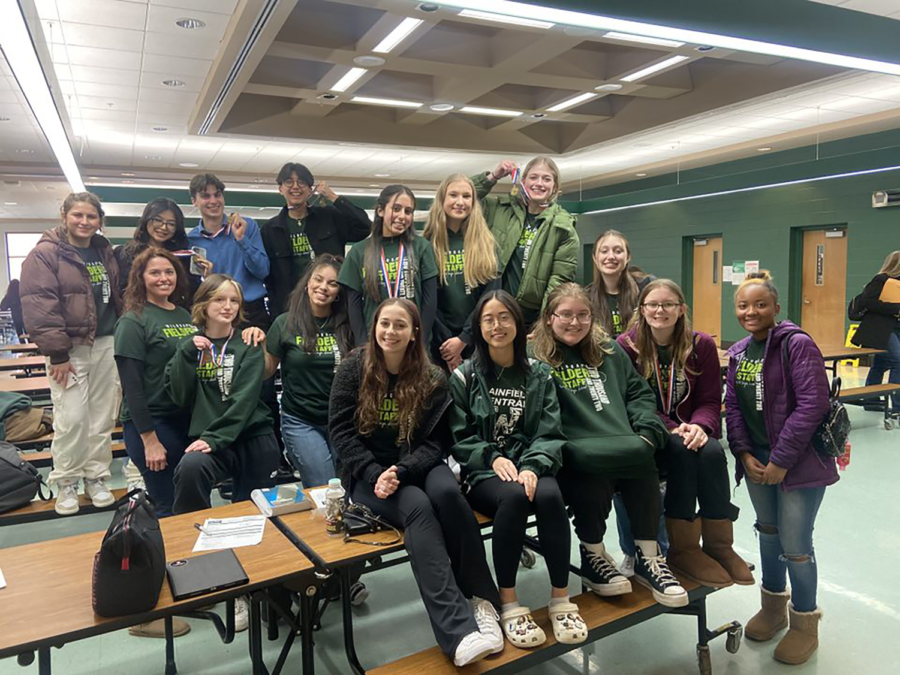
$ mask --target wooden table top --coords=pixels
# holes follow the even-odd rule
[[[0,371],[4,371],[17,370],[27,368],[32,368],[45,367],[46,361],[44,356],[25,356],[18,358],[0,358]]]
[[[91,589],[93,559],[100,546],[104,531],[0,550],[0,566],[8,585],[0,591],[0,659],[47,644],[59,644],[116,630],[170,614],[174,606],[185,611],[213,603],[309,572],[313,565],[268,521],[262,543],[256,546],[233,549],[250,579],[249,585],[178,602],[173,601],[169,584],[165,580],[157,607],[149,613],[113,618],[98,617],[92,610]],[[167,561],[193,556],[192,550],[198,535],[193,523],[202,523],[208,517],[230,517],[259,514],[258,509],[249,501],[167,518],[160,521],[166,548]]]
[[[49,379],[45,376],[38,377],[18,378],[5,377],[7,378],[0,378],[0,392],[5,392],[29,394],[49,394],[50,390]]]
[[[37,345],[33,343],[21,343],[19,344],[12,344],[0,345],[0,351],[15,352],[39,352]]]
[[[862,347],[862,348],[838,346],[820,346],[824,361],[829,361],[845,359],[855,359],[861,357],[885,353],[886,350]],[[720,349],[718,350],[720,366],[724,369],[728,368],[729,357],[726,350]]]

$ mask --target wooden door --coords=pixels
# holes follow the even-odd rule
[[[803,233],[803,256],[801,306],[801,325],[814,339],[820,347],[843,345],[846,308],[847,239],[845,230],[808,230]]]
[[[692,316],[694,329],[713,335],[717,345],[720,343],[722,306],[722,237],[717,237],[695,238],[693,249],[693,283]]]

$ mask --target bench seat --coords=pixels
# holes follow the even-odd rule
[[[45,501],[38,498],[27,505],[16,510],[0,514],[0,526],[37,522],[71,516],[61,516],[55,512],[55,498]],[[94,507],[89,497],[85,494],[79,494],[79,511],[76,515],[86,515],[111,510],[113,506],[98,508]],[[127,489],[113,489],[112,493],[115,499],[119,499],[127,493]]]

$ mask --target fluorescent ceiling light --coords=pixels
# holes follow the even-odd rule
[[[553,27],[555,23],[530,19],[469,9],[465,9],[458,14],[460,16],[494,22],[546,29]]]
[[[388,53],[413,32],[417,27],[423,23],[423,20],[412,18],[406,18],[372,50],[376,53]]]
[[[359,96],[354,96],[350,102],[386,106],[408,108],[420,108],[423,104],[419,102],[371,97]]]
[[[636,81],[663,70],[688,59],[689,57],[681,55],[675,55],[631,74],[625,77],[619,78],[623,81],[630,82]]]
[[[523,114],[521,111],[508,110],[482,107],[476,106],[465,106],[460,109],[460,112],[472,114],[476,114],[507,117],[517,117]]]
[[[626,41],[672,47],[681,47],[685,43],[672,40],[635,35],[613,31],[605,33],[604,37],[622,41]]]
[[[15,78],[43,132],[72,191],[81,193],[85,188],[57,107],[51,93],[19,4],[15,2],[0,2],[0,47]]]
[[[352,68],[330,88],[333,91],[344,92],[365,74],[369,71],[363,68]]]
[[[547,108],[547,112],[558,112],[577,105],[594,98],[598,96],[598,94],[591,92],[586,92],[556,104],[554,106]]]
[[[616,31],[678,41],[688,43],[814,62],[842,67],[896,75],[900,75],[900,63],[887,62],[779,44],[651,24],[605,16],[528,4],[506,0],[442,0],[441,5],[494,12],[517,18],[539,20],[551,20],[555,23],[604,31]]]

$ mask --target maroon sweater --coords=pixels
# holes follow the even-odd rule
[[[721,416],[722,396],[721,373],[717,347],[713,339],[708,334],[694,331],[694,348],[688,358],[688,368],[684,374],[687,381],[687,391],[683,398],[675,406],[672,417],[658,410],[659,415],[667,427],[671,430],[683,423],[698,424],[712,438],[721,439]],[[634,343],[635,331],[631,329],[617,339],[638,369],[636,348]]]

